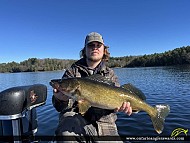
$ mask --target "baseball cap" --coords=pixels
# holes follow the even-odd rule
[[[96,41],[101,43],[104,44],[103,38],[99,33],[95,32],[93,32],[89,33],[86,37],[85,41],[85,45],[90,44],[88,43],[92,42]]]

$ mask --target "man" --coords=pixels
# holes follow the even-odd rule
[[[93,137],[104,136],[119,136],[115,122],[117,118],[115,112],[122,111],[129,115],[132,113],[132,108],[130,107],[130,103],[125,102],[119,107],[114,110],[110,110],[102,109],[94,107],[90,107],[87,112],[83,116],[78,113],[77,102],[70,99],[66,96],[54,89],[54,95],[52,99],[53,104],[57,111],[60,112],[59,123],[56,132],[56,136],[63,136],[63,141],[65,136],[72,136],[73,138],[69,140],[78,141],[84,140],[93,142],[96,139]],[[95,74],[99,74],[108,78],[112,80],[115,86],[120,86],[117,77],[114,73],[114,71],[105,65],[109,58],[110,54],[107,46],[105,46],[102,36],[99,33],[93,32],[86,36],[85,45],[80,54],[82,58],[73,64],[70,69],[66,70],[62,78],[80,77],[84,77],[89,76]]]

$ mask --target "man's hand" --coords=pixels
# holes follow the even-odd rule
[[[129,117],[132,113],[132,107],[130,106],[130,102],[123,102],[122,106],[115,109],[116,112],[123,112],[129,115]]]
[[[60,92],[56,89],[53,89],[53,93],[56,98],[63,101],[68,101],[69,99],[70,98]]]

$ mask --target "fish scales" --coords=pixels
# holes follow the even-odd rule
[[[104,109],[114,109],[117,107],[121,106],[121,105],[124,101],[126,102],[130,102],[132,107],[136,109],[143,110],[144,110],[143,106],[149,106],[140,100],[136,95],[132,95],[122,88],[116,87],[117,86],[112,86],[102,83],[97,84],[95,81],[83,78],[79,78],[78,81],[80,85],[80,91],[82,95],[85,99],[90,101],[94,103],[93,105],[96,107],[103,106],[104,104]]]

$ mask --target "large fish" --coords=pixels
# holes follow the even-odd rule
[[[104,109],[114,109],[121,106],[123,102],[130,102],[130,104],[133,110],[138,111],[143,111],[147,112],[151,119],[153,123],[154,128],[158,134],[162,133],[164,126],[164,122],[165,118],[168,114],[170,111],[170,107],[167,105],[157,105],[154,107],[151,106],[145,102],[146,97],[144,95],[139,89],[135,87],[130,84],[127,84],[120,87],[117,87],[113,85],[110,80],[100,75],[94,75],[89,77],[81,78],[73,78],[57,79],[51,80],[50,85],[54,88],[61,92],[65,95],[70,97],[79,102],[79,110],[81,113],[87,111],[90,106],[101,108]]]

